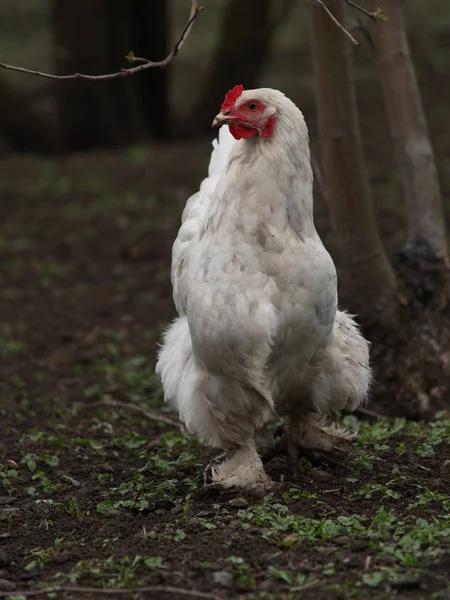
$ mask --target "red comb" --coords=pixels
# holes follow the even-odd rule
[[[225,95],[225,99],[221,107],[222,112],[231,109],[244,90],[243,85],[237,85]]]

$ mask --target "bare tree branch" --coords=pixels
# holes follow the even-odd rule
[[[323,1],[324,0],[315,0],[315,2],[321,6],[325,11],[330,18],[335,24],[350,40],[354,45],[359,45],[359,43],[350,33],[335,17]]]
[[[105,399],[91,403],[84,403],[82,406],[86,408],[94,408],[100,406],[107,406],[115,408],[122,408],[134,411],[139,413],[149,420],[175,427],[179,429],[183,435],[186,431],[182,423],[177,420],[165,416],[152,413],[137,405],[132,403],[118,401],[110,399]]]
[[[150,585],[146,586],[129,588],[100,588],[80,586],[74,586],[52,587],[37,589],[14,591],[13,595],[19,597],[29,597],[49,594],[52,593],[62,593],[99,594],[106,596],[111,595],[127,595],[131,593],[143,593],[148,592],[175,595],[182,595],[205,600],[222,600],[222,598],[212,593],[186,589],[172,586],[158,585]]]
[[[351,0],[345,0],[346,3],[362,13],[374,21],[375,23],[378,22],[377,16],[379,15],[379,11],[374,12],[370,12],[368,11]]]
[[[369,421],[376,421],[384,419],[385,417],[379,413],[375,411],[362,407],[357,407],[353,412],[356,416],[360,416],[360,417]],[[349,412],[348,414],[353,414],[351,413]]]
[[[386,21],[387,19],[379,7],[373,12],[367,10],[356,3],[352,0],[344,0],[345,3],[350,6],[359,11],[376,23],[379,21]],[[335,24],[350,40],[354,45],[359,45],[359,43],[343,25],[337,20],[333,14],[328,8],[323,0],[313,0],[322,7],[330,18]]]
[[[188,36],[195,20],[203,9],[203,7],[199,6],[196,0],[192,0],[190,15],[188,20],[169,55],[164,59],[156,62],[143,58],[135,58],[131,51],[126,57],[130,63],[144,63],[128,69],[124,68],[117,72],[98,75],[91,75],[78,73],[67,75],[56,75],[20,67],[10,65],[0,62],[0,68],[6,70],[37,76],[43,78],[60,81],[77,80],[102,81],[127,77],[151,68],[164,68],[175,58]]]

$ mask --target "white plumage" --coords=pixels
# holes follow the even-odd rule
[[[335,439],[321,425],[323,415],[354,408],[367,398],[370,380],[368,344],[349,315],[338,310],[335,266],[314,228],[313,213],[312,175],[307,127],[299,109],[280,92],[270,89],[243,91],[230,114],[223,107],[218,119],[233,127],[251,101],[261,106],[256,135],[236,141],[227,127],[222,127],[212,153],[208,175],[197,192],[188,201],[182,216],[182,224],[173,247],[172,264],[173,297],[179,316],[166,332],[157,365],[166,397],[190,431],[207,443],[226,452],[224,460],[212,468],[212,481],[227,486],[267,486],[268,482],[259,453],[270,442],[266,425],[276,414],[285,417],[288,437],[298,445],[310,448],[329,448]],[[274,132],[264,136],[262,128],[268,118],[275,119]],[[251,121],[240,121],[241,126],[250,127]]]

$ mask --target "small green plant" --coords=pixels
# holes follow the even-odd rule
[[[353,462],[356,469],[361,470],[365,470],[365,469],[369,470],[372,469],[373,465],[373,458],[370,456],[366,454],[362,454],[355,457],[355,458]]]
[[[273,566],[269,566],[268,573],[269,577],[283,581],[289,585],[293,585],[294,579],[293,574],[286,570],[280,569]]]
[[[427,506],[432,503],[438,504],[442,505],[445,511],[450,511],[450,498],[447,494],[443,494],[438,492],[434,492],[428,489],[427,488],[424,492],[416,496],[416,502],[410,503],[407,507],[408,510],[411,510]]]
[[[9,492],[12,492],[14,489],[14,482],[18,477],[18,472],[16,469],[9,466],[0,464],[0,482],[3,488]]]
[[[375,495],[381,495],[382,498],[386,498],[397,499],[401,498],[401,494],[391,489],[384,485],[380,484],[374,484],[368,483],[363,485],[359,491],[359,495],[367,499],[371,498]]]
[[[78,500],[76,497],[72,497],[69,502],[67,508],[67,512],[73,517],[78,519],[80,516],[80,512]]]
[[[59,538],[55,538],[53,545],[45,549],[39,547],[32,550],[26,555],[25,560],[30,562],[26,562],[25,569],[30,570],[37,568],[42,569],[45,565],[49,563],[61,552],[61,546],[65,538],[61,537]]]
[[[365,573],[362,577],[362,582],[366,585],[370,587],[377,587],[381,585],[384,579],[383,574],[382,572],[378,571],[377,572]]]

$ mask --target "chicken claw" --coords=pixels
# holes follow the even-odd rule
[[[211,485],[213,481],[213,476],[215,468],[228,457],[226,452],[222,452],[222,453],[209,461],[205,468],[203,472],[203,477],[204,485]]]
[[[304,457],[314,466],[319,466],[325,464],[337,467],[345,467],[345,457],[351,454],[354,449],[350,435],[340,434],[340,430],[326,427],[317,429],[307,445],[296,439],[288,425],[282,424],[277,429],[274,434],[277,439],[274,445],[262,458],[265,464],[277,456],[283,455],[287,456],[290,473],[293,478],[298,478],[299,474],[299,466],[298,462],[299,458]],[[314,447],[309,444],[312,440],[315,442]]]

